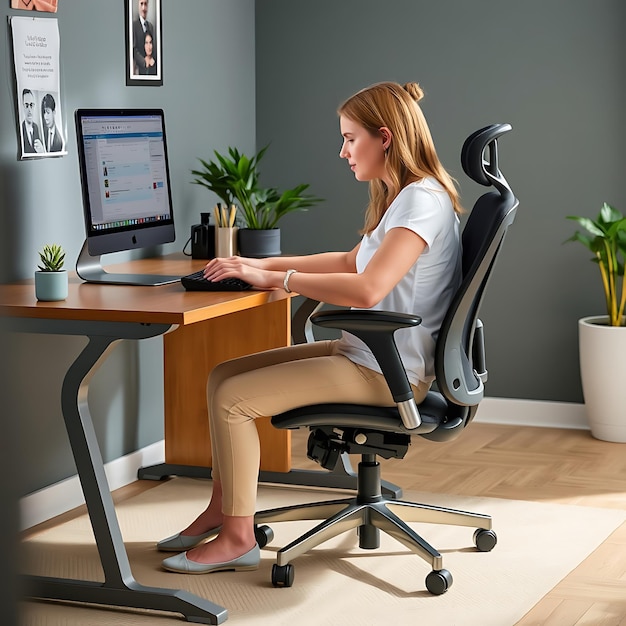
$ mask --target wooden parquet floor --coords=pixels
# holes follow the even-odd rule
[[[498,425],[474,423],[456,440],[442,444],[416,438],[403,460],[381,460],[383,478],[408,490],[568,504],[606,508],[626,508],[626,445],[604,442],[592,438],[588,431]],[[585,560],[540,601],[516,626],[626,626],[626,523],[624,523]],[[307,431],[293,431],[293,468],[320,469],[305,457]],[[114,492],[114,502],[120,502],[158,484],[152,481],[138,481]],[[25,532],[26,536],[84,513],[84,505]],[[537,567],[541,567],[542,554],[537,554]],[[354,468],[360,459],[355,457],[352,461]]]
[[[473,423],[455,442],[439,443],[415,438],[404,460],[381,460],[382,477],[406,490],[413,489],[421,491],[600,507],[626,509],[626,445],[596,440],[586,431]],[[626,626],[626,522],[549,593],[519,622],[516,626]],[[307,432],[295,431],[293,437],[293,466],[299,468],[317,468],[299,452],[306,449]],[[541,567],[541,555],[537,555],[537,567]],[[352,459],[353,467],[358,463],[358,457]]]

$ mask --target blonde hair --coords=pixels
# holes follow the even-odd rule
[[[392,139],[385,158],[386,177],[390,182],[389,188],[380,178],[369,182],[369,201],[361,234],[368,234],[372,232],[393,200],[407,184],[429,177],[435,178],[450,196],[455,212],[463,212],[455,182],[439,161],[428,125],[418,102],[425,96],[418,83],[412,82],[402,85],[392,82],[382,82],[361,90],[346,100],[338,109],[338,114],[358,123],[374,136],[380,136],[380,127],[386,127],[391,131]]]

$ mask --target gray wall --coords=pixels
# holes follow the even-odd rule
[[[31,16],[36,14],[11,10],[8,1],[0,4],[2,62],[0,66],[0,245],[0,280],[29,279],[36,268],[37,252],[45,242],[63,243],[72,270],[84,238],[81,198],[72,113],[77,107],[154,106],[164,108],[166,115],[177,240],[163,251],[181,251],[189,235],[190,227],[215,200],[205,190],[189,182],[198,157],[210,157],[214,148],[221,150],[233,144],[250,151],[255,148],[255,105],[254,0],[162,0],[163,87],[125,86],[124,3],[93,0],[62,0],[55,16],[38,13],[37,18],[57,17],[61,42],[61,76],[63,109],[71,115],[66,121],[70,154],[62,158],[22,161],[18,160],[17,118],[11,44],[7,15]],[[76,473],[60,413],[60,390],[63,374],[85,342],[81,338],[17,335],[10,337],[1,359],[11,361],[3,395],[2,420],[15,420],[24,432],[22,492],[27,493]],[[117,345],[91,383],[89,400],[105,463],[163,438],[162,364],[160,339]],[[6,410],[11,399],[16,400],[16,413]],[[107,261],[120,260],[124,255],[112,255]]]
[[[623,35],[626,7],[622,0],[526,0],[443,0],[438,3],[412,0],[318,0],[314,3],[288,0],[256,0],[257,65],[257,145],[273,142],[265,160],[264,174],[280,184],[311,183],[312,191],[328,200],[325,205],[290,217],[284,237],[295,252],[352,246],[366,200],[366,186],[355,182],[344,161],[339,160],[340,137],[336,115],[337,104],[357,90],[380,80],[419,81],[427,93],[423,105],[442,161],[458,180],[468,209],[480,190],[462,172],[458,157],[463,140],[474,130],[494,122],[510,122],[514,129],[499,142],[502,168],[520,201],[517,219],[508,236],[482,311],[486,329],[489,396],[576,402],[582,401],[577,352],[577,318],[605,312],[599,274],[580,244],[561,245],[575,229],[566,214],[595,216],[604,201],[626,210],[623,180],[625,132],[623,105],[626,94],[626,45]]]
[[[21,467],[19,451],[21,447],[16,419],[2,419],[3,441],[0,445],[0,500],[2,504],[2,515],[0,515],[0,551],[3,556],[0,566],[0,575],[5,582],[0,587],[0,605],[3,610],[3,622],[9,625],[18,624],[17,599],[23,596],[23,584],[18,577],[18,566],[20,554],[18,500],[22,493],[20,480],[16,480],[17,469]],[[0,358],[0,398],[2,398],[2,415],[16,416],[14,398],[8,396],[5,384],[8,379],[10,368],[8,359]],[[7,353],[7,335],[3,330],[3,322],[0,318],[0,356]]]
[[[286,187],[305,181],[326,203],[285,219],[283,245],[287,254],[346,248],[355,244],[367,193],[338,158],[340,137],[335,110],[340,101],[358,89],[378,80],[418,80],[427,92],[423,105],[444,164],[458,178],[466,205],[470,208],[479,191],[467,181],[459,165],[459,149],[468,133],[491,122],[509,121],[515,129],[501,141],[502,167],[522,203],[484,305],[490,379],[487,390],[490,396],[581,402],[578,368],[576,319],[603,311],[599,281],[584,249],[561,244],[573,230],[566,214],[595,214],[604,200],[626,207],[622,189],[624,128],[623,117],[625,44],[621,33],[626,7],[620,0],[487,1],[339,0],[163,0],[164,87],[125,87],[123,3],[65,0],[59,3],[64,110],[70,112],[80,106],[155,105],[166,109],[178,237],[165,251],[181,250],[198,215],[216,200],[188,181],[197,157],[234,145],[245,151],[271,143],[262,170],[266,183]],[[16,113],[8,26],[0,35],[4,61],[0,66],[0,280],[31,277],[41,245],[54,239],[66,246],[71,266],[83,242],[80,192],[72,122],[67,120],[70,154],[63,158],[22,162],[17,159]],[[59,407],[59,391],[63,373],[82,345],[81,339],[19,335],[11,338],[1,357],[7,367],[1,419],[17,421],[24,434],[23,494],[74,474]],[[93,381],[89,401],[106,462],[162,438],[161,344],[158,339],[116,347]],[[0,17],[20,14],[3,2]]]

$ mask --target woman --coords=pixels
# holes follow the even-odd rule
[[[425,396],[434,378],[434,344],[445,313],[460,280],[459,214],[462,210],[454,183],[438,159],[429,130],[418,103],[424,95],[419,85],[385,82],[364,89],[347,100],[338,110],[343,144],[340,152],[359,181],[369,181],[370,195],[361,241],[352,251],[260,259],[234,257],[210,260],[203,272],[210,281],[236,276],[260,288],[280,288],[335,305],[420,313],[422,325],[396,333],[397,342],[418,404]],[[183,531],[158,543],[158,548],[165,551],[191,550],[164,560],[163,567],[172,571],[200,574],[229,569],[257,569],[261,556],[255,540],[253,521],[259,465],[259,443],[254,419],[312,403],[339,402],[394,406],[388,387],[368,347],[346,332],[341,339],[287,347],[228,361],[217,366],[209,377],[207,392],[213,456],[213,491],[208,507]],[[202,543],[211,530],[221,528],[215,539]]]
[[[145,75],[156,75],[156,60],[153,52],[153,38],[151,32],[146,30],[144,38],[144,51],[145,67],[141,66],[139,69],[139,73]]]

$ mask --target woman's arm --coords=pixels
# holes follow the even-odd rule
[[[426,246],[426,242],[417,234],[405,228],[393,228],[385,236],[379,248],[361,274],[356,274],[356,254],[358,246],[348,253],[329,253],[300,257],[275,257],[258,261],[236,257],[225,259],[214,259],[207,264],[205,275],[209,280],[220,280],[227,277],[239,277],[260,288],[282,288],[286,269],[297,269],[289,278],[289,289],[310,298],[340,306],[350,306],[360,308],[370,308],[388,294],[415,262]]]
[[[347,252],[328,252],[309,255],[288,257],[269,257],[256,260],[250,259],[243,262],[253,261],[252,265],[260,269],[280,271],[284,272],[288,269],[295,269],[300,272],[317,273],[332,273],[345,272],[352,273],[356,272],[356,256],[360,243],[355,248]]]
[[[371,308],[386,296],[409,270],[426,247],[426,243],[419,235],[405,228],[393,228],[385,236],[379,248],[369,262],[362,274],[350,274],[342,273],[321,276],[304,272],[293,273],[288,281],[290,289],[304,296],[339,306],[349,306],[359,308]]]
[[[251,271],[252,269],[261,270],[265,272],[278,272],[283,275],[289,269],[294,269],[300,272],[329,274],[342,272],[349,273],[356,273],[356,256],[360,243],[349,252],[331,252],[300,256],[282,257],[270,257],[258,259],[243,257],[216,258],[208,262],[205,268],[205,277],[214,280],[219,280],[227,276],[235,276],[243,277],[242,271],[247,275],[246,280],[257,286],[269,287],[264,283],[254,281],[260,281],[260,275]],[[264,278],[269,280],[269,275]],[[229,273],[224,273],[227,269]]]

